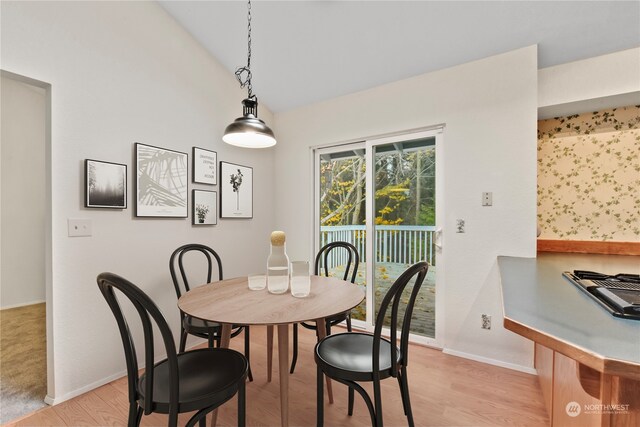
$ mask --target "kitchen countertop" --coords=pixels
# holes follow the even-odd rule
[[[640,321],[614,317],[594,300],[561,275],[563,271],[588,270],[609,274],[626,273],[640,274],[640,256],[580,254],[538,253],[538,258],[498,257],[503,301],[505,328],[562,353],[600,372],[640,379]]]

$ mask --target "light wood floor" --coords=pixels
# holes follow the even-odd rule
[[[537,377],[444,354],[439,351],[414,345],[409,348],[409,384],[415,424],[421,426],[546,426],[549,422],[543,403]],[[89,426],[126,425],[127,413],[126,378],[122,378],[64,403],[43,409],[10,425],[15,426]],[[274,354],[274,380],[269,384],[266,379],[266,331],[264,327],[252,327],[251,359],[254,381],[247,386],[247,424],[253,426],[279,426],[279,392],[277,368],[277,354]],[[315,426],[315,389],[316,373],[312,353],[315,340],[314,332],[300,328],[300,353],[295,373],[290,378],[290,426]],[[370,419],[366,407],[357,394],[353,417],[347,416],[347,392],[344,386],[333,383],[335,404],[325,404],[325,426],[370,426]],[[407,424],[403,412],[400,394],[396,380],[391,378],[382,382],[384,423],[388,426],[402,426]],[[221,407],[218,419],[218,426],[236,425],[236,398]],[[167,425],[165,416],[154,414],[142,418],[142,426]],[[243,340],[241,336],[230,341],[232,347],[241,351]],[[180,422],[184,425],[190,414],[182,414]]]

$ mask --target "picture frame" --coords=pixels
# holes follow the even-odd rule
[[[213,185],[217,185],[217,152],[194,146],[192,150],[192,178],[194,183],[197,183]]]
[[[188,218],[188,157],[186,153],[139,143],[135,143],[136,185],[136,217],[151,217]]]
[[[85,180],[85,208],[127,209],[127,165],[91,159],[85,159],[85,166],[84,170]]]
[[[202,226],[203,225],[217,225],[217,191],[199,190],[194,189],[192,192],[192,225]]]
[[[232,163],[220,161],[220,218],[237,218],[248,219],[253,218],[253,168]]]

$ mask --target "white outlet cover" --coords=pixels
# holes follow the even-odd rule
[[[89,219],[76,219],[68,218],[68,237],[87,237],[92,235],[92,221]]]

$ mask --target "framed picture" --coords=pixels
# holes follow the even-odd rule
[[[188,196],[188,155],[184,153],[143,144],[135,143],[136,172],[136,217],[177,217],[186,218],[188,214],[187,200]]]
[[[253,218],[253,168],[220,161],[220,218]]]
[[[193,147],[192,159],[193,181],[194,183],[198,183],[216,185],[217,183],[217,152],[208,150],[197,147]]]
[[[192,197],[193,209],[193,218],[192,225],[217,225],[217,192],[213,191],[197,190],[194,189]]]
[[[89,159],[85,159],[85,207],[90,208],[102,208],[127,209],[127,166],[124,164],[119,164]]]

